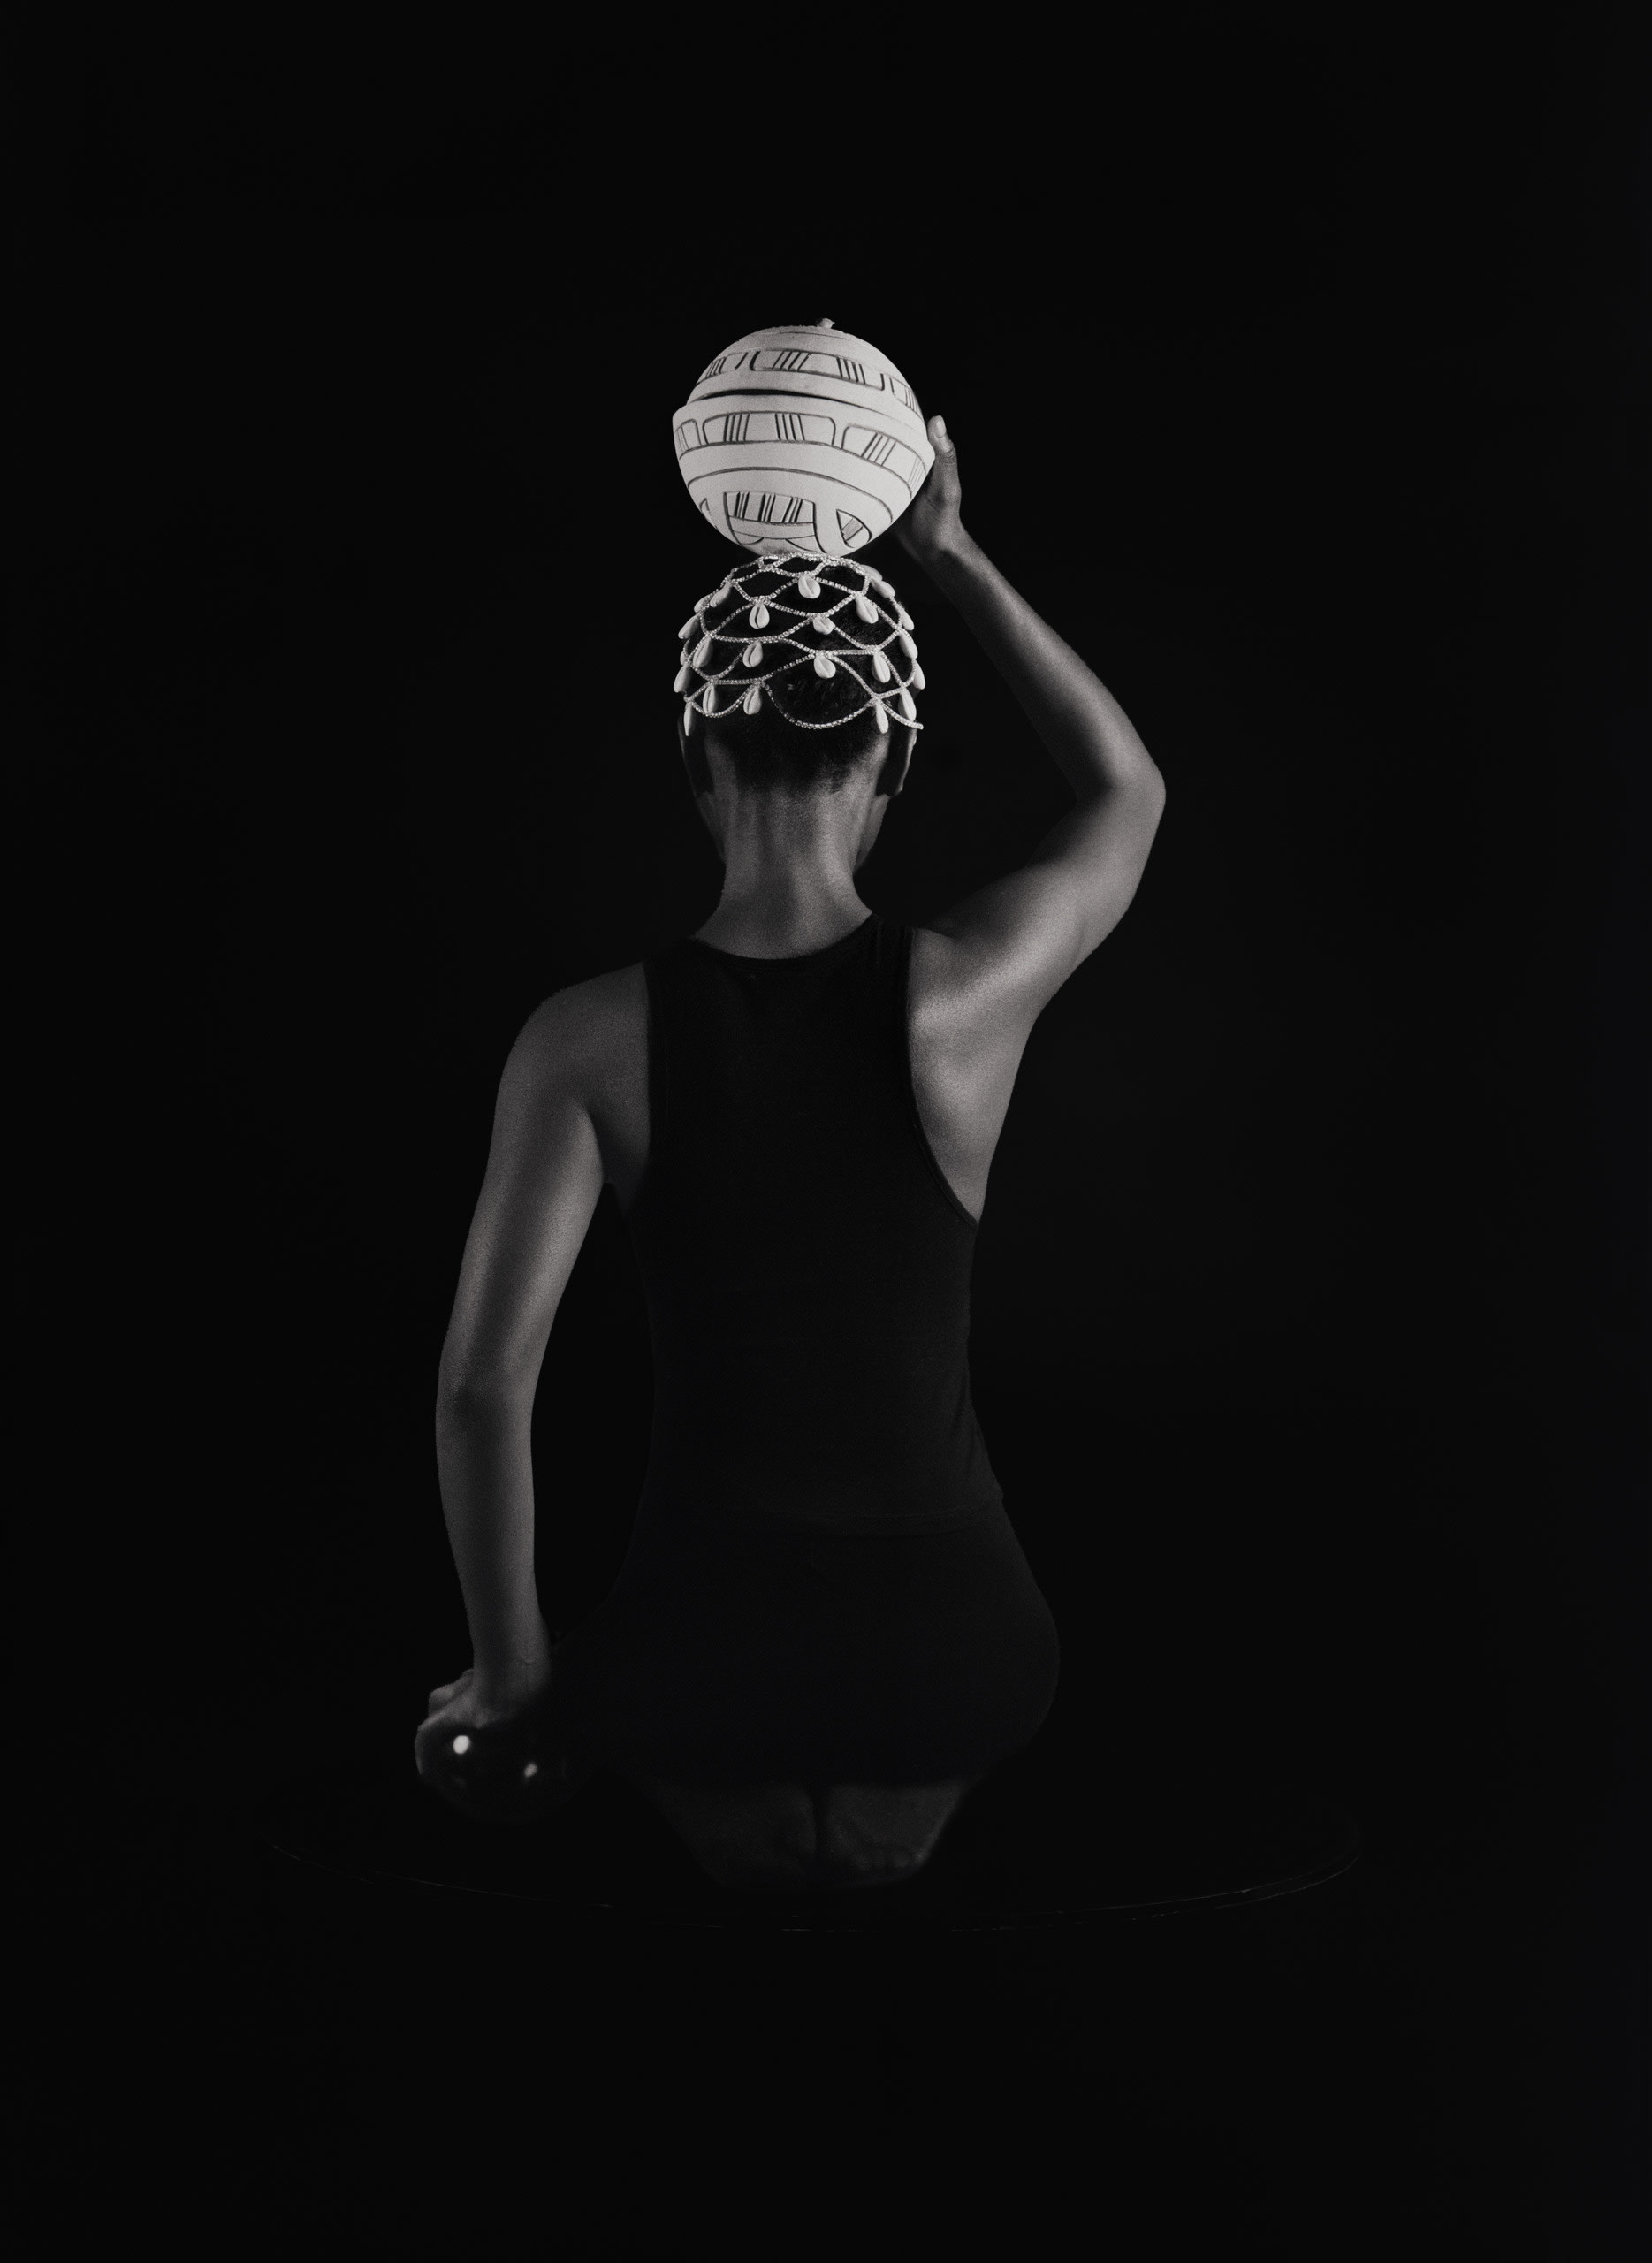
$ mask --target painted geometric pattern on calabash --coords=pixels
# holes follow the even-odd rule
[[[721,530],[743,548],[768,555],[800,551],[824,558],[846,556],[870,539],[872,530],[857,514],[837,509],[838,540],[823,539],[817,530],[817,505],[811,498],[746,490],[724,493],[718,499],[719,513],[714,514],[712,498],[703,494],[698,500],[702,514],[715,525],[720,514]]]
[[[844,557],[887,530],[909,506],[934,461],[917,396],[888,359],[865,341],[820,324],[757,331],[740,340],[711,362],[673,420],[677,461],[690,496],[712,526],[743,548],[773,554],[791,549],[823,557]]]

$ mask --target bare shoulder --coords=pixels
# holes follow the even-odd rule
[[[561,1077],[583,1071],[601,1071],[628,1035],[646,1028],[647,996],[643,969],[639,962],[564,987],[541,1002],[522,1028],[513,1053],[530,1073],[541,1071]]]
[[[506,1078],[517,1074],[530,1108],[572,1106],[588,1118],[596,1133],[605,1178],[614,1184],[625,1203],[639,1181],[647,1150],[647,987],[641,962],[567,986],[540,1003],[519,1036]]]
[[[1132,900],[1148,857],[1164,804],[1161,789],[1081,800],[1044,838],[1025,865],[973,892],[914,933],[914,981],[930,1011],[957,1016],[975,1030],[1030,1028],[1042,1009],[1118,923]]]

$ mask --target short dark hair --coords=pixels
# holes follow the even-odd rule
[[[747,715],[737,703],[731,711],[702,724],[727,751],[739,788],[745,792],[779,791],[795,796],[835,791],[865,764],[876,744],[887,748],[890,739],[878,730],[875,716],[865,713],[828,728],[803,728],[786,716],[767,698],[757,715]],[[833,686],[810,671],[806,685],[794,697],[796,706],[819,705],[813,685],[829,693]],[[828,724],[830,717],[806,715],[805,720]]]
[[[796,587],[795,568],[740,571],[745,595],[735,591],[719,606],[702,607],[698,619],[723,651],[707,664],[717,675],[714,717],[704,720],[698,697],[689,693],[702,719],[695,727],[711,730],[727,752],[738,785],[745,792],[777,791],[797,796],[838,789],[891,739],[867,703],[869,694],[883,698],[891,731],[902,728],[901,692],[915,673],[902,635],[898,600],[874,584],[864,592],[879,617],[868,624],[857,617],[846,632],[809,643],[837,662],[834,674],[823,677],[806,661],[763,683],[756,713],[746,712],[742,696],[773,664],[769,654],[757,669],[744,667],[744,641],[764,637],[743,616],[755,600],[790,593]],[[822,561],[813,568],[826,592],[862,595],[867,569],[850,561]],[[890,674],[887,689],[876,677],[866,645],[886,646]]]

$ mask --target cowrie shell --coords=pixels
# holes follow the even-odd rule
[[[873,655],[873,668],[878,680],[881,682],[887,682],[890,680],[892,670],[883,652],[879,651]]]
[[[709,631],[702,639],[693,656],[693,664],[702,670],[707,666],[713,651],[713,639]]]
[[[874,700],[873,704],[878,728],[880,734],[887,734],[889,728],[888,715],[881,700]]]
[[[752,628],[760,629],[767,625],[770,618],[768,608],[760,599],[751,609],[750,615],[750,624]]]
[[[914,662],[910,682],[919,690],[926,689],[926,682],[922,668]]]
[[[823,677],[832,677],[836,672],[835,666],[833,660],[825,653],[816,655],[814,666],[817,674]]]
[[[864,621],[872,622],[876,621],[878,617],[876,606],[862,593],[856,596],[855,602],[857,613]]]
[[[681,695],[688,689],[693,672],[686,664],[678,673],[674,684],[674,690]]]
[[[755,668],[761,665],[763,655],[763,649],[760,643],[754,639],[745,649],[743,655],[743,663],[747,667]]]
[[[915,719],[916,712],[915,705],[908,690],[903,686],[897,694],[902,713],[906,720],[910,721]]]
[[[761,694],[760,686],[753,684],[747,692],[742,703],[744,712],[749,714],[754,714],[758,712],[761,703]]]
[[[899,634],[898,640],[903,651],[909,658],[917,659],[917,649],[914,642],[910,636],[902,629]]]
[[[821,584],[817,575],[811,571],[803,574],[799,579],[797,586],[800,594],[812,602],[822,595]]]

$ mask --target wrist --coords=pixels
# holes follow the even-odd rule
[[[543,1666],[531,1670],[519,1665],[490,1676],[478,1670],[472,1686],[472,1695],[485,1716],[512,1717],[523,1714],[538,1703],[550,1684],[552,1669],[548,1658]]]
[[[953,536],[921,561],[932,580],[945,595],[951,596],[954,585],[967,579],[980,556],[978,547],[961,524]]]
[[[506,1647],[474,1650],[474,1688],[480,1701],[490,1709],[509,1711],[530,1701],[541,1692],[550,1676],[553,1644],[548,1630],[541,1623],[537,1628],[524,1630]]]

